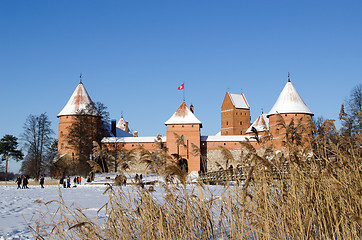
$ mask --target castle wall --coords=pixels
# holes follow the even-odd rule
[[[67,138],[69,134],[69,129],[72,125],[74,123],[77,121],[77,117],[73,115],[70,115],[66,116],[60,116],[59,118],[58,133],[58,153],[59,155],[66,154],[68,154],[67,153],[72,155],[76,154],[76,152],[69,143],[68,139]],[[85,122],[90,122],[90,124],[95,127],[93,127],[93,136],[91,141],[96,140],[100,133],[99,133],[97,128],[98,124],[98,121],[100,121],[100,118],[96,116],[81,116],[87,119],[86,120]]]
[[[171,124],[167,126],[167,145],[169,154],[176,154],[181,155],[179,156],[188,160],[188,164],[189,172],[194,171],[200,171],[200,156],[194,156],[192,153],[193,148],[192,145],[193,143],[196,147],[200,148],[200,124]],[[184,140],[185,146],[179,145],[179,147],[176,143],[177,139],[174,133],[175,133],[181,137],[184,136]]]
[[[269,130],[273,137],[273,142],[274,146],[278,149],[283,149],[283,142],[285,135],[285,129],[281,126],[279,125],[278,116],[279,115],[272,115],[270,116],[269,117]],[[297,113],[290,113],[286,114],[280,114],[280,115],[284,120],[286,124],[289,124],[294,118],[294,123],[296,127],[300,118],[301,119],[301,123],[307,130],[307,131],[304,135],[304,137],[308,137],[312,135],[312,129],[310,129],[309,124],[312,123],[312,119],[311,115],[307,114]]]

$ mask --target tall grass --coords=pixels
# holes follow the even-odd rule
[[[226,187],[222,193],[215,195],[212,188],[202,184],[191,186],[181,180],[182,184],[161,184],[157,189],[162,195],[161,199],[154,198],[154,193],[145,188],[126,188],[108,186],[104,193],[109,195],[109,200],[100,210],[105,211],[106,219],[100,224],[88,218],[78,209],[73,209],[65,205],[60,195],[58,211],[54,213],[46,212],[32,229],[35,237],[50,239],[361,239],[362,209],[362,188],[361,135],[355,135],[352,140],[335,132],[328,121],[324,123],[319,134],[314,139],[304,138],[308,143],[300,142],[300,138],[289,134],[304,134],[303,130],[287,131],[288,139],[297,139],[298,143],[291,140],[285,141],[285,152],[275,152],[272,146],[262,141],[258,141],[265,146],[258,152],[248,143],[243,143],[249,152],[244,159],[250,167],[247,180],[240,185]],[[276,177],[272,172],[276,170],[280,174]],[[295,126],[286,124],[286,128]]]

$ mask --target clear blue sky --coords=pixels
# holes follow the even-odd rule
[[[287,73],[291,72],[291,81],[313,113],[324,118],[337,118],[341,104],[354,86],[362,82],[362,1],[281,1],[277,0],[259,1],[230,0],[226,1],[160,1],[156,0],[134,1],[49,1],[27,1],[0,0],[0,99],[1,103],[0,136],[10,134],[20,137],[27,115],[47,112],[57,137],[58,114],[67,102],[79,81],[79,73],[83,72],[83,81],[93,101],[100,101],[107,106],[112,119],[119,119],[122,112],[133,130],[138,130],[140,136],[153,136],[167,133],[164,123],[175,111],[182,102],[182,92],[176,88],[185,81],[186,103],[195,105],[195,114],[203,124],[202,135],[215,135],[220,129],[220,109],[226,91],[237,93],[243,91],[251,107],[252,122],[262,111],[269,112],[287,81]],[[18,164],[12,163],[10,170],[17,171]]]

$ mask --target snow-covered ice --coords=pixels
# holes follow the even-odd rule
[[[48,206],[49,211],[54,213],[60,205],[56,202],[46,205],[34,201],[39,200],[46,202],[54,200],[59,200],[59,190],[61,191],[62,197],[68,207],[79,207],[85,215],[90,219],[101,223],[105,218],[104,211],[97,212],[109,199],[108,194],[103,194],[107,186],[106,182],[110,183],[117,174],[97,174],[95,183],[97,185],[84,185],[84,178],[81,185],[65,189],[56,185],[46,185],[43,189],[38,185],[30,185],[28,189],[17,189],[17,185],[0,185],[0,191],[1,195],[0,202],[0,240],[7,239],[32,239],[34,238],[26,223],[27,222],[34,227],[34,221],[40,218],[40,212],[45,212]],[[151,194],[160,202],[162,202],[162,193],[160,185],[157,182],[163,184],[163,178],[152,174],[147,176],[147,182],[156,182],[154,187],[155,191]],[[214,197],[222,195],[225,190],[223,186],[211,186],[210,188]],[[126,187],[122,187],[124,191],[135,192],[137,187],[133,185],[127,185]],[[197,177],[197,173],[189,174],[188,182],[194,182]],[[127,183],[133,183],[134,174],[128,176]],[[188,185],[187,189],[191,191],[197,187],[196,185]],[[144,175],[143,181],[146,179]],[[194,192],[197,194],[197,190]]]

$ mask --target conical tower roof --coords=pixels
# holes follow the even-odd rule
[[[202,124],[201,121],[198,120],[188,107],[184,101],[170,119],[165,122],[165,125],[174,124]]]
[[[71,115],[76,115],[82,110],[87,110],[87,106],[89,106],[89,104],[93,105],[93,103],[86,90],[82,82],[80,82],[70,98],[66,105],[58,115],[58,117],[62,116]],[[94,108],[90,109],[89,115],[97,116],[98,115],[97,110],[93,107]]]
[[[293,113],[302,113],[307,114],[314,115],[307,106],[294,87],[290,81],[288,81],[276,102],[268,114],[267,117],[278,113],[282,114]]]
[[[253,127],[259,132],[263,132],[268,130],[269,128],[269,120],[266,116],[266,114],[260,114],[256,121],[247,129],[246,133],[252,133],[252,129]]]

